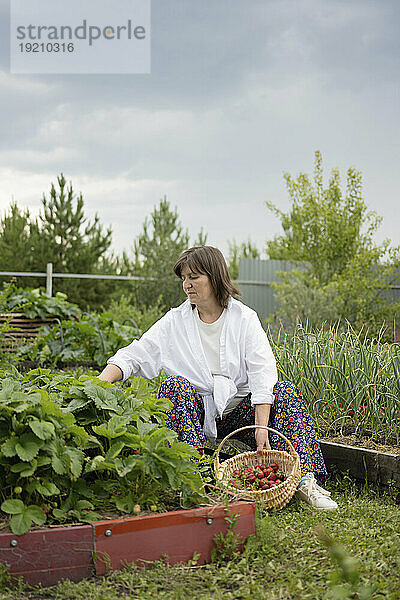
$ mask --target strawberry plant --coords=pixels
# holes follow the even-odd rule
[[[158,399],[145,380],[136,380],[130,385],[112,385],[87,375],[76,378],[71,374],[60,373],[52,374],[49,370],[37,369],[21,376],[15,369],[9,372],[3,370],[0,388],[0,476],[3,483],[1,511],[12,516],[10,523],[13,532],[18,535],[27,531],[33,523],[39,524],[72,520],[89,521],[98,519],[100,510],[110,510],[133,513],[136,505],[146,508],[157,504],[162,509],[164,502],[192,504],[201,498],[202,482],[194,460],[199,454],[190,446],[177,440],[176,434],[164,426],[164,414],[171,404],[168,399]]]

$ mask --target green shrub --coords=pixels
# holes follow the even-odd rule
[[[162,305],[161,297],[160,295],[154,305],[144,308],[140,308],[134,305],[133,298],[129,296],[122,295],[118,300],[113,300],[107,308],[107,312],[112,316],[114,320],[121,324],[125,322],[132,324],[129,320],[132,319],[137,325],[141,333],[143,333],[149,329],[154,323],[162,317],[165,312]]]

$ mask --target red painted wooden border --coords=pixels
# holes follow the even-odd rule
[[[227,515],[225,505],[180,511],[109,521],[103,521],[94,524],[96,549],[96,574],[100,575],[105,573],[108,566],[118,569],[125,563],[130,562],[141,564],[147,561],[154,561],[166,555],[170,564],[187,561],[193,557],[194,551],[200,554],[198,564],[203,564],[210,560],[211,550],[214,545],[213,538],[219,532],[226,533],[227,525],[225,519]],[[239,516],[236,531],[243,540],[255,532],[255,504],[245,501],[240,501],[229,506]]]
[[[51,528],[30,531],[22,536],[17,536],[11,533],[0,533],[0,562],[8,566],[12,575],[19,575],[23,577],[24,581],[32,585],[41,584],[47,586],[53,585],[63,579],[69,579],[73,581],[78,581],[93,574],[93,529],[91,525],[84,525],[80,526]]]
[[[130,562],[143,563],[156,560],[167,554],[170,564],[190,560],[195,552],[200,554],[199,563],[203,564],[210,559],[214,536],[220,531],[226,532],[227,524],[225,520],[226,510],[224,504],[213,507],[200,508],[96,522],[89,525],[50,528],[34,530],[20,536],[9,533],[0,533],[0,562],[8,566],[11,574],[22,577],[25,582],[34,585],[51,586],[64,579],[78,581],[95,573],[99,575],[105,573],[108,566],[116,569]],[[245,501],[230,504],[230,509],[239,515],[236,531],[243,540],[255,532],[255,504]]]

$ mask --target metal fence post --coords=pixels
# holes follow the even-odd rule
[[[53,267],[52,263],[47,263],[46,274],[46,295],[50,297],[52,296],[52,281]]]

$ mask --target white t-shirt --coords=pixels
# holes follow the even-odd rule
[[[197,307],[194,310],[200,337],[207,363],[211,371],[212,375],[221,375],[220,360],[220,336],[222,328],[226,315],[226,309],[224,309],[219,318],[213,323],[206,323],[200,319]],[[250,392],[248,385],[238,389],[238,391],[236,395],[227,405],[223,413],[225,415],[231,412]]]

